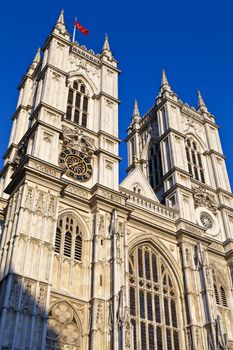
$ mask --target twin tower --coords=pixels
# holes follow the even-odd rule
[[[5,163],[1,172],[0,195],[0,238],[1,242],[0,279],[0,349],[127,350],[202,350],[233,349],[233,200],[215,118],[208,110],[199,91],[197,109],[183,103],[172,90],[163,71],[159,93],[152,108],[141,118],[136,101],[126,140],[128,147],[128,174],[120,185],[118,181],[119,164],[118,111],[118,69],[106,36],[101,54],[97,54],[76,42],[72,42],[66,29],[63,10],[54,28],[37,54],[19,86],[19,98],[16,110],[12,118],[13,122],[9,145],[4,157]]]

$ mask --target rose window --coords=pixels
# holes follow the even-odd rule
[[[206,229],[210,229],[212,228],[214,224],[213,220],[209,214],[205,213],[201,213],[200,218],[201,222]]]

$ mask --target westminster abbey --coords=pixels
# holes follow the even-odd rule
[[[120,72],[106,36],[101,53],[97,54],[72,40],[66,28],[62,11],[52,31],[30,65],[19,86],[19,97],[16,111],[12,117],[13,123],[8,147],[4,155],[5,164],[0,174],[0,241],[1,245],[0,276],[0,349],[37,350],[233,350],[233,199],[215,117],[209,111],[199,91],[197,107],[193,108],[181,101],[171,87],[164,71],[157,97],[146,114],[141,117],[136,100],[127,133],[128,161],[127,176],[119,185],[118,178],[120,158],[118,152],[118,76]]]

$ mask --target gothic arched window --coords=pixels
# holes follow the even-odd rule
[[[149,151],[148,160],[149,176],[150,184],[153,189],[157,187],[160,183],[162,178],[162,167],[161,156],[160,147],[159,143],[153,143],[150,147]]]
[[[179,330],[177,314],[177,292],[172,280],[169,272],[160,255],[154,251],[150,245],[140,245],[131,252],[129,258],[129,287],[130,309],[130,315],[132,328],[133,350],[140,350],[148,349],[153,350],[161,350],[165,349],[172,350],[180,350]]]
[[[55,253],[80,261],[82,260],[82,234],[77,221],[74,217],[68,215],[60,218],[58,222],[56,233],[55,242]]]
[[[190,138],[189,137],[186,141],[186,155],[188,163],[188,168],[189,172],[195,179],[204,183],[205,183],[204,171],[203,166],[202,160],[202,156],[199,150],[198,149],[196,142],[194,141]]]
[[[86,87],[84,85],[81,80],[77,80],[79,81],[74,81],[71,87],[69,88],[67,105],[66,118],[67,119],[76,123],[84,127],[87,127],[88,104],[88,99]]]

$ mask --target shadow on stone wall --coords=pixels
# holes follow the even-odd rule
[[[59,321],[54,318],[54,323],[52,317],[47,313],[46,306],[47,286],[48,285],[36,282],[33,280],[10,273],[0,282],[0,349],[29,350],[61,349],[63,348],[59,340],[60,334]],[[49,325],[47,326],[48,317],[50,317]]]

